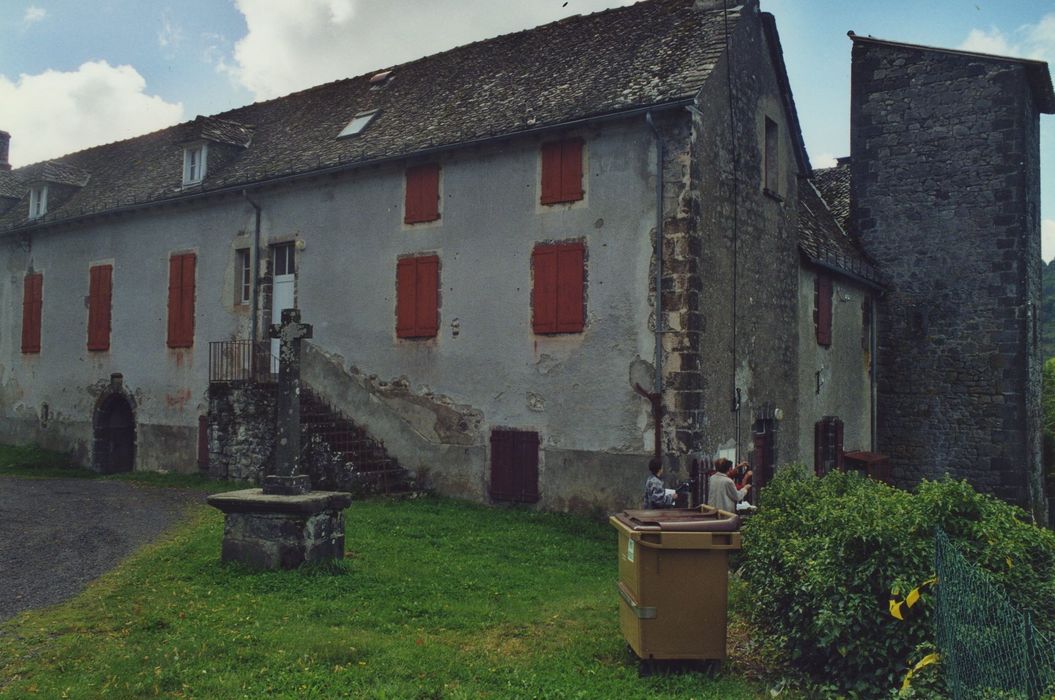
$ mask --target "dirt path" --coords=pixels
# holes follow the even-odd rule
[[[80,592],[87,583],[113,567],[140,546],[154,539],[181,518],[189,504],[204,502],[204,494],[192,491],[152,487],[126,482],[83,479],[27,479],[0,476],[0,622],[24,610],[60,603]]]

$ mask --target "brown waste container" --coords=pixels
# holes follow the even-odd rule
[[[693,509],[654,510],[630,510],[611,516],[610,522],[619,533],[619,617],[622,634],[634,653],[642,660],[724,660],[726,656],[727,616],[728,551],[740,549],[739,518],[734,514],[706,506]]]

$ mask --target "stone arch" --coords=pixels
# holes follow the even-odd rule
[[[93,444],[92,469],[101,473],[114,473],[134,470],[136,450],[136,435],[135,402],[123,387],[122,375],[114,373],[111,377],[111,383],[99,398],[93,412]]]

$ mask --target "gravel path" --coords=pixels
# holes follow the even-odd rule
[[[143,544],[148,543],[180,519],[189,504],[205,502],[203,493],[186,490],[151,487],[128,482],[81,479],[26,479],[0,476],[0,622],[24,610],[56,604],[78,594],[87,583],[113,567]]]

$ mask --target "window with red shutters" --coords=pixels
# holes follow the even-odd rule
[[[397,338],[428,338],[437,336],[439,325],[438,313],[439,289],[439,259],[437,255],[402,258],[397,262]]]
[[[533,332],[540,334],[573,333],[583,332],[585,322],[585,301],[584,296],[585,266],[585,245],[580,242],[537,245],[532,254],[533,280],[532,309],[533,313]]]
[[[434,221],[440,219],[439,208],[439,164],[426,164],[408,168],[406,172],[405,223],[409,224]]]
[[[541,203],[545,205],[582,200],[584,193],[582,180],[583,176],[582,139],[571,139],[542,144],[541,157]]]
[[[191,253],[173,255],[170,257],[168,299],[168,348],[183,348],[192,346],[194,336],[195,280],[196,254]]]
[[[832,295],[833,289],[832,278],[829,274],[818,273],[815,279],[815,304],[814,315],[817,343],[822,346],[829,347],[832,342]]]
[[[88,317],[88,333],[87,350],[92,351],[104,351],[109,349],[110,342],[111,320],[112,285],[112,265],[98,265],[90,268],[89,302]]]
[[[23,353],[39,353],[41,349],[42,288],[43,278],[42,273],[27,274],[24,280],[23,308],[21,349]]]

